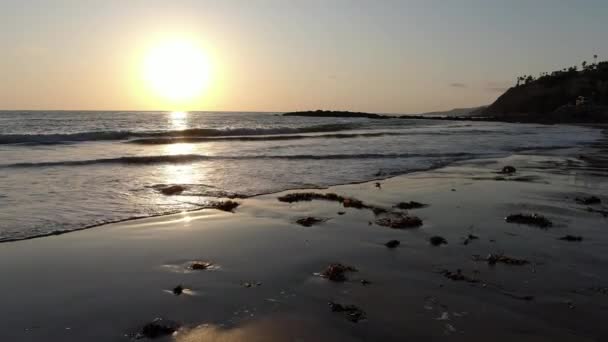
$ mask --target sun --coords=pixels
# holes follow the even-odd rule
[[[172,104],[187,104],[203,95],[211,80],[211,66],[208,58],[201,47],[192,41],[177,39],[156,44],[145,54],[142,72],[145,84],[152,94]]]

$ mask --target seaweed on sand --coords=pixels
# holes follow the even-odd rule
[[[537,226],[543,228],[547,228],[552,226],[552,222],[544,216],[535,213],[533,214],[515,214],[509,215],[505,218],[506,222],[513,223],[530,225]]]
[[[399,229],[416,228],[422,226],[422,220],[416,216],[405,214],[403,213],[391,212],[376,220],[376,224],[378,225],[395,229]]]
[[[354,323],[356,323],[362,320],[366,319],[366,315],[364,311],[360,308],[354,305],[341,304],[334,302],[329,302],[329,305],[332,312],[336,312],[343,313],[346,319]]]
[[[325,278],[326,278],[332,281],[341,282],[347,280],[346,276],[346,272],[358,272],[354,267],[348,266],[338,263],[333,263],[328,266],[320,275]]]

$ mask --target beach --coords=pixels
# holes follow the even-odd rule
[[[159,337],[158,341],[401,341],[405,340],[500,341],[602,341],[608,336],[608,329],[601,321],[608,311],[608,265],[606,228],[607,192],[604,139],[595,145],[551,151],[529,151],[504,157],[456,161],[445,167],[367,182],[316,189],[292,190],[233,200],[241,204],[232,212],[208,209],[117,223],[60,235],[0,244],[2,307],[0,337],[1,341],[126,341],[143,338],[142,327],[160,317],[176,331]],[[378,224],[384,213],[374,213],[376,207],[421,218],[422,226],[398,230]],[[338,201],[317,200],[288,203],[277,199],[289,193],[333,194],[361,201],[370,207],[357,208]],[[505,222],[505,216],[517,214],[539,214],[551,221],[550,227]],[[345,273],[345,281],[331,281],[321,273],[334,262],[357,269]],[[523,263],[487,262],[489,254],[511,257]],[[408,210],[393,208],[397,203],[415,201],[427,206]],[[307,216],[321,219],[310,226],[298,225],[296,221]],[[435,246],[428,242],[432,236],[443,237],[447,243]],[[583,204],[579,200],[597,195],[601,203]],[[207,269],[196,270],[191,267],[196,262],[211,262]],[[566,235],[581,236],[583,241],[560,241]],[[499,173],[507,165],[516,167],[516,173]],[[391,239],[401,242],[395,249],[384,246]],[[173,289],[179,285],[184,289],[176,296]]]

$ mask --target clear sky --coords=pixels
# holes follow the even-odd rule
[[[597,53],[602,61],[608,58],[608,2],[604,0],[404,0],[400,1],[292,0],[140,1],[118,0],[0,0],[0,109],[174,110],[176,105],[159,91],[152,91],[142,75],[145,62],[154,47],[173,41],[190,41],[204,56],[204,70],[210,74],[201,95],[178,105],[192,110],[265,111],[284,111],[322,108],[378,112],[413,113],[489,104],[521,74],[536,74],[592,60]],[[171,84],[177,81],[152,71],[152,76]],[[194,81],[194,71],[186,82]],[[188,61],[183,68],[192,69]]]

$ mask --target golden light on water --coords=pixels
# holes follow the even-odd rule
[[[175,106],[188,106],[204,95],[211,82],[212,67],[209,58],[201,47],[194,41],[183,39],[174,39],[156,43],[146,52],[142,64],[142,73],[144,84],[151,96],[157,97],[167,104]]]

